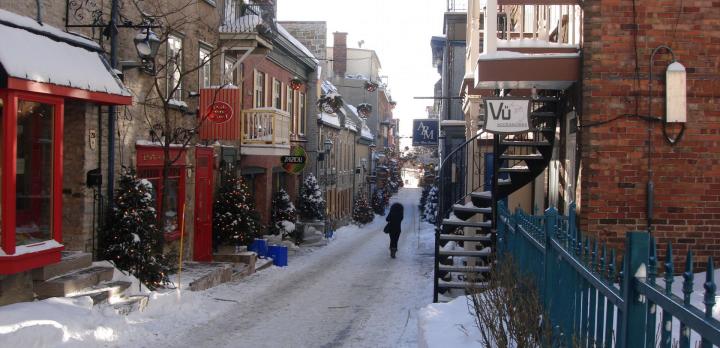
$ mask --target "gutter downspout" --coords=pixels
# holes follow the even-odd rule
[[[43,25],[42,20],[42,10],[43,12],[42,0],[36,0],[36,7],[37,9],[36,20],[38,24]]]

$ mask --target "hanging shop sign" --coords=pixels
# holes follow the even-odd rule
[[[300,146],[293,146],[290,151],[290,155],[286,156],[281,156],[282,168],[288,173],[293,174],[297,174],[301,173],[304,169],[306,165],[307,159],[307,155],[304,148]]]
[[[208,115],[207,119],[214,123],[225,123],[233,118],[233,109],[231,105],[225,102],[221,101],[216,101],[209,106]]]
[[[439,121],[436,119],[414,119],[413,122],[413,135],[412,146],[438,146],[439,126]]]
[[[486,115],[485,128],[488,132],[504,134],[509,133],[527,132],[530,128],[530,99],[487,98],[485,98],[485,111]]]

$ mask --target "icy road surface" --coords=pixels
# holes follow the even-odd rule
[[[417,347],[417,312],[432,300],[432,231],[426,223],[424,229],[420,229],[418,207],[420,189],[402,189],[394,200],[404,204],[403,231],[396,260],[389,257],[388,236],[382,232],[384,216],[361,228],[345,228],[328,245],[296,257],[291,257],[289,267],[264,271],[241,281],[210,290],[215,300],[226,303],[226,307],[212,315],[210,320],[183,328],[182,332],[168,332],[156,333],[161,346],[210,347]],[[147,341],[142,344],[156,345]]]

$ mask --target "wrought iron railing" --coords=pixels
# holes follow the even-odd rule
[[[262,144],[271,145],[289,145],[290,139],[291,117],[287,112],[273,108],[257,108],[255,109],[243,110],[242,115],[242,145],[258,145]]]
[[[628,232],[625,239],[624,255],[619,263],[614,250],[588,236],[583,236],[576,226],[575,203],[571,204],[568,217],[559,216],[555,208],[550,208],[541,216],[528,215],[518,208],[513,214],[509,212],[504,202],[498,202],[498,261],[511,254],[523,273],[534,277],[553,328],[554,346],[607,347],[710,347],[720,345],[720,322],[713,316],[716,294],[713,259],[708,257],[702,300],[693,304],[694,283],[692,251],[686,257],[681,294],[673,293],[674,271],[672,247],[669,243],[665,257],[663,283],[658,282],[658,257],[654,238],[646,232]]]
[[[224,8],[222,24],[220,28],[220,32],[231,33],[257,33],[269,36],[276,32],[275,8],[271,3],[252,3],[248,4],[241,0],[227,0]]]

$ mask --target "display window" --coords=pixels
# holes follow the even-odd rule
[[[162,220],[164,237],[166,241],[172,241],[180,238],[181,228],[181,218],[184,214],[185,192],[185,170],[184,153],[179,156],[181,158],[171,166],[167,178],[163,181],[162,168],[162,164],[164,156],[162,148],[158,147],[137,147],[138,177],[146,179],[153,185],[153,199],[156,205],[156,212],[162,212],[165,206],[165,212],[157,218]],[[176,158],[181,150],[177,149],[173,149],[170,153],[171,158]]]

